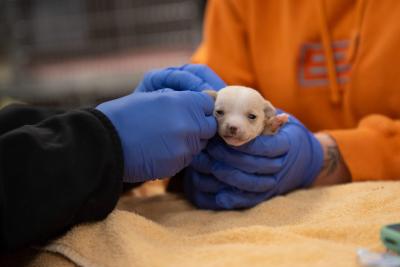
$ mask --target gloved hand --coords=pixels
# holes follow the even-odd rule
[[[187,90],[192,91],[201,91],[207,89],[212,89],[219,90],[227,85],[220,79],[218,75],[205,65],[197,64],[187,64],[180,67],[172,67],[160,70],[149,71],[144,77],[142,81],[136,89],[135,92],[148,92],[166,88],[170,88],[179,91],[183,91]]]
[[[323,151],[319,142],[310,131],[291,115],[289,120],[275,136],[260,136],[246,144],[239,147],[230,147],[219,137],[213,138],[209,143],[206,150],[196,156],[188,170],[185,174],[184,189],[188,197],[193,203],[201,208],[210,209],[231,209],[251,207],[274,196],[287,193],[295,189],[310,186],[320,171],[323,164]]]
[[[190,164],[193,157],[199,153],[207,145],[207,140],[215,135],[217,128],[216,119],[212,116],[213,106],[213,100],[207,95],[200,92],[184,91],[180,92],[169,89],[159,91],[133,94],[101,104],[95,108],[106,115],[114,126],[120,138],[122,146],[124,159],[124,181],[133,183],[175,175],[179,171]]]

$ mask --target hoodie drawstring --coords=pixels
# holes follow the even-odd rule
[[[324,52],[326,60],[325,59],[328,75],[331,101],[335,104],[341,103],[340,102],[339,86],[338,83],[336,69],[333,51],[332,46],[332,42],[330,34],[328,27],[328,24],[325,4],[325,0],[316,0],[318,16],[320,30]]]
[[[334,55],[332,47],[332,40],[331,35],[329,31],[325,0],[315,0],[317,9],[319,26],[320,26],[320,31],[325,57],[326,66],[328,75],[329,86],[330,92],[330,97],[333,104],[340,104],[342,96],[341,95],[338,80]],[[350,63],[353,60],[356,54],[359,42],[360,36],[360,30],[364,12],[364,0],[359,0],[356,9],[356,15],[355,28],[351,38],[350,44],[348,52],[347,59]]]
[[[360,32],[362,24],[365,7],[365,0],[359,0],[356,9],[356,15],[354,31],[353,31],[350,42],[351,42],[350,45],[347,56],[347,60],[350,64],[354,59],[358,50],[360,38]]]

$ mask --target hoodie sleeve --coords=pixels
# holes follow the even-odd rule
[[[336,141],[340,151],[350,171],[353,181],[380,180],[400,180],[400,120],[394,120],[381,115],[370,115],[361,120],[355,129],[327,131]]]
[[[123,160],[121,144],[117,134],[111,123],[103,114],[95,110],[54,111],[21,105],[7,107],[0,111],[0,251],[10,250],[28,246],[40,244],[63,233],[75,224],[103,219],[111,212],[116,204],[122,189]]]
[[[231,0],[209,0],[207,4],[202,43],[193,56],[192,61],[195,63],[205,64],[212,68],[228,84],[238,84],[255,87],[255,80],[252,69],[250,59],[243,51],[248,51],[249,46],[248,41],[248,35],[246,29],[246,12],[248,5],[242,3],[245,1]]]

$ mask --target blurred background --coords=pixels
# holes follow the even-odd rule
[[[187,63],[201,39],[201,29],[205,0],[20,0],[0,0],[0,104],[16,100],[41,105],[69,108],[92,105],[108,99],[124,95],[133,90],[145,72],[151,69]]]

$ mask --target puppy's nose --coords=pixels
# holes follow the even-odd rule
[[[238,128],[235,126],[229,126],[229,130],[230,134],[235,135],[236,135]]]

